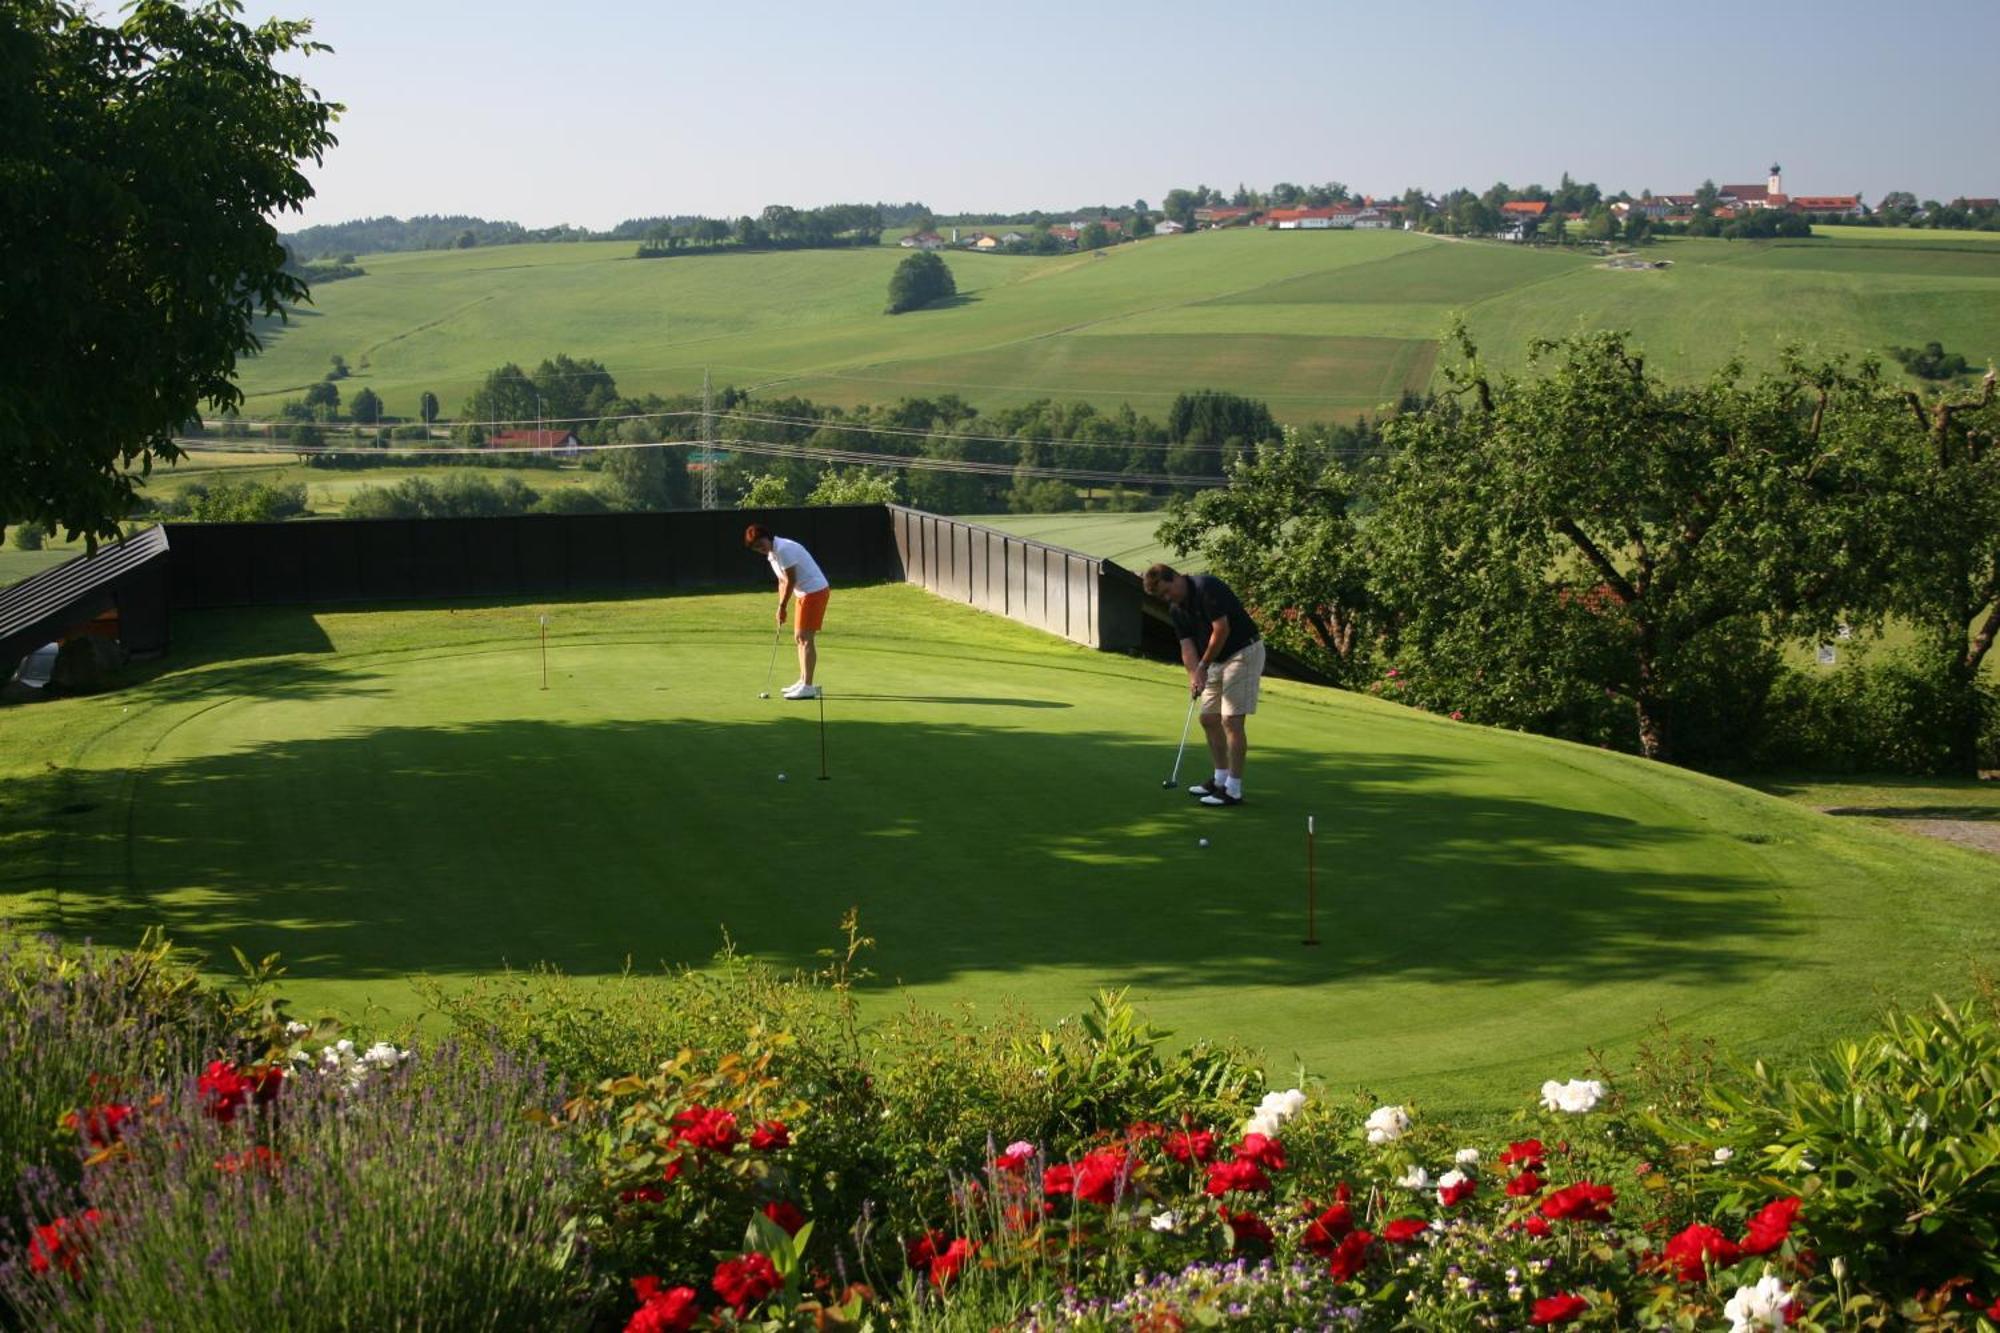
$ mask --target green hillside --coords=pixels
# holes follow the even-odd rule
[[[625,243],[539,245],[365,257],[366,276],[323,286],[314,306],[268,332],[268,348],[241,371],[251,412],[268,411],[318,378],[336,352],[358,370],[342,389],[375,388],[395,414],[414,414],[417,394],[428,388],[454,409],[485,371],[510,360],[531,364],[557,351],[604,360],[627,392],[696,390],[706,367],[721,382],[845,403],[953,391],[988,409],[1051,395],[1159,412],[1180,390],[1211,385],[1265,398],[1285,420],[1351,418],[1431,382],[1439,332],[1456,312],[1497,359],[1516,362],[1529,339],[1607,325],[1634,329],[1657,365],[1693,375],[1739,353],[1767,362],[1785,338],[1848,354],[1937,340],[1977,362],[2000,357],[2000,246],[1987,239],[1838,227],[1810,241],[1760,243],[1669,239],[1646,250],[1667,269],[1610,269],[1594,256],[1391,232],[1228,231],[1150,240],[1105,251],[1049,258],[950,254],[961,297],[948,307],[891,317],[880,313],[897,249],[694,256],[642,262]]]

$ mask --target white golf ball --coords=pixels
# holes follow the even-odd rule
[[[787,779],[785,774],[781,772],[777,776],[777,780],[781,782],[786,781]]]
[[[1198,846],[1204,848],[1209,847],[1209,841],[1206,837],[1198,839]]]

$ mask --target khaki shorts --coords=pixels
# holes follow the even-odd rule
[[[1260,678],[1265,664],[1265,644],[1259,639],[1246,646],[1233,656],[1210,668],[1200,710],[1205,715],[1220,713],[1225,716],[1253,715],[1257,708]]]

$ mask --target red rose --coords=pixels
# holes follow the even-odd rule
[[[1532,1171],[1524,1171],[1509,1180],[1504,1192],[1510,1197],[1517,1198],[1533,1196],[1543,1188],[1545,1181]]]
[[[32,1273],[48,1273],[53,1267],[73,1279],[78,1277],[80,1266],[87,1253],[92,1234],[102,1217],[97,1209],[88,1209],[77,1218],[59,1217],[49,1223],[35,1226],[28,1249],[28,1266]]]
[[[674,1182],[683,1171],[683,1161],[678,1157],[666,1163],[662,1173],[664,1183],[670,1184]]]
[[[1440,1204],[1445,1207],[1454,1207],[1473,1195],[1476,1190],[1476,1180],[1469,1177],[1454,1184],[1441,1187],[1438,1192]]]
[[[961,1237],[955,1240],[944,1250],[936,1255],[930,1266],[929,1279],[932,1285],[942,1288],[955,1278],[969,1259],[975,1254],[977,1247],[973,1242]]]
[[[1126,1128],[1125,1135],[1126,1141],[1132,1144],[1164,1137],[1166,1131],[1158,1124],[1146,1121],[1137,1121]]]
[[[1274,1243],[1274,1233],[1268,1224],[1253,1211],[1232,1212],[1224,1205],[1218,1205],[1218,1215],[1231,1230],[1235,1246],[1241,1248],[1248,1244],[1260,1244],[1268,1247]]]
[[[284,1068],[274,1064],[249,1068],[244,1073],[246,1082],[250,1088],[255,1104],[264,1105],[275,1100],[279,1094],[285,1075]]]
[[[732,1151],[739,1139],[736,1116],[732,1113],[718,1108],[711,1110],[697,1106],[685,1109],[674,1116],[675,1138],[698,1148],[724,1155]]]
[[[1499,1163],[1504,1166],[1518,1165],[1525,1170],[1537,1171],[1542,1168],[1545,1158],[1545,1151],[1540,1139],[1529,1139],[1510,1144],[1499,1156]]]
[[[1583,1298],[1569,1292],[1538,1299],[1533,1305],[1530,1324],[1553,1326],[1573,1322],[1588,1308],[1588,1302]]]
[[[1245,1136],[1232,1152],[1236,1161],[1250,1161],[1268,1170],[1283,1170],[1286,1164],[1282,1145],[1279,1140],[1257,1133],[1252,1133]]]
[[[625,1326],[625,1333],[681,1333],[691,1327],[698,1313],[696,1290],[688,1286],[679,1286],[662,1291],[657,1277],[646,1276],[632,1280],[632,1286],[641,1305]]]
[[[1110,1206],[1121,1191],[1127,1175],[1127,1160],[1123,1148],[1112,1147],[1096,1150],[1086,1155],[1076,1166],[1074,1176],[1074,1194],[1078,1199],[1102,1206]]]
[[[1269,1192],[1272,1187],[1271,1182],[1254,1161],[1233,1160],[1228,1162],[1216,1162],[1209,1165],[1206,1193],[1214,1198],[1230,1192]]]
[[[1357,1230],[1348,1234],[1342,1241],[1329,1261],[1329,1273],[1336,1282],[1352,1281],[1366,1265],[1369,1251],[1374,1242],[1374,1236],[1366,1230]]]
[[[930,1232],[904,1245],[909,1268],[926,1271],[937,1256],[946,1246],[945,1235],[940,1232]]]
[[[750,1145],[753,1150],[760,1152],[767,1152],[785,1149],[791,1146],[789,1127],[783,1121],[772,1121],[755,1127],[750,1137]]]
[[[1580,1182],[1548,1195],[1541,1205],[1541,1214],[1552,1220],[1587,1221],[1606,1221],[1610,1219],[1610,1208],[1616,1195],[1612,1187],[1588,1182]]]
[[[771,1259],[763,1252],[751,1252],[717,1265],[713,1279],[713,1287],[740,1319],[782,1285]]]
[[[1190,1164],[1205,1164],[1211,1161],[1214,1155],[1214,1135],[1211,1131],[1204,1130],[1193,1132],[1179,1132],[1168,1136],[1164,1141],[1167,1154],[1177,1161]]]
[[[251,1092],[251,1082],[229,1061],[217,1060],[209,1063],[197,1080],[197,1090],[202,1098],[204,1114],[223,1123],[232,1122],[238,1110]]]
[[[1709,1266],[1726,1267],[1736,1262],[1741,1253],[1737,1245],[1716,1228],[1703,1224],[1691,1225],[1667,1242],[1663,1251],[1664,1259],[1678,1281],[1689,1283],[1705,1281]]]
[[[788,1235],[795,1236],[805,1224],[807,1219],[798,1205],[789,1201],[774,1201],[764,1205],[762,1211],[765,1216],[784,1230]]]
[[[1525,1229],[1529,1235],[1538,1238],[1545,1238],[1551,1234],[1551,1229],[1546,1219],[1538,1214],[1530,1214],[1524,1221],[1511,1224],[1510,1229],[1518,1228]]]
[[[1058,1196],[1072,1194],[1075,1182],[1075,1169],[1067,1164],[1055,1164],[1045,1169],[1042,1183],[1043,1193],[1048,1196]]]
[[[1383,1234],[1384,1239],[1393,1244],[1413,1244],[1418,1240],[1430,1229],[1427,1221],[1420,1218],[1398,1218],[1386,1223]]]
[[[665,1192],[657,1187],[647,1186],[623,1191],[618,1196],[619,1203],[632,1204],[644,1203],[651,1204],[665,1202]]]
[[[1308,1249],[1322,1257],[1330,1257],[1341,1239],[1351,1232],[1354,1227],[1351,1209],[1346,1203],[1336,1203],[1308,1222],[1300,1242]]]
[[[1740,1248],[1744,1255],[1763,1255],[1778,1249],[1785,1241],[1800,1209],[1802,1201],[1796,1197],[1788,1197],[1770,1202],[1750,1219]]]
[[[121,1137],[123,1123],[135,1114],[132,1105],[121,1103],[104,1103],[84,1112],[71,1112],[64,1117],[63,1123],[67,1128],[81,1133],[94,1148],[107,1148]]]
[[[2000,1324],[2000,1298],[1996,1298],[1991,1307],[1985,1311],[1985,1317],[1990,1320]]]

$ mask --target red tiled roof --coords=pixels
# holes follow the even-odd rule
[[[1740,201],[1749,202],[1763,201],[1769,196],[1768,184],[1732,184],[1719,187],[1718,193],[1723,196],[1732,197]]]
[[[1539,218],[1546,212],[1548,205],[1546,201],[1511,201],[1501,204],[1500,211],[1505,214]]]
[[[1858,207],[1860,202],[1859,196],[1791,196],[1791,203],[1796,207],[1805,211],[1845,210]]]
[[[551,449],[561,447],[574,439],[574,432],[568,428],[496,432],[487,437],[487,447],[506,448],[538,448]]]

